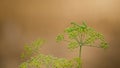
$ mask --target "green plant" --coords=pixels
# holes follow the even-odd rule
[[[44,41],[40,39],[41,40],[37,40],[35,41],[30,45],[26,45],[25,48],[25,53],[22,54],[22,57],[33,56],[28,59],[30,60],[26,60],[28,61],[22,63],[20,66],[20,68],[30,68],[28,67],[32,68],[30,67],[37,68],[43,68],[41,67],[50,68],[82,68],[81,55],[82,51],[82,47],[85,46],[94,47],[101,48],[105,49],[108,48],[108,45],[104,38],[104,36],[100,33],[96,32],[93,28],[86,26],[88,25],[84,22],[83,21],[82,25],[80,25],[74,22],[72,22],[70,27],[66,28],[64,31],[64,33],[60,34],[56,37],[56,40],[57,42],[66,41],[68,42],[68,49],[73,50],[76,48],[79,48],[79,56],[77,57],[75,57],[70,60],[68,60],[64,58],[60,58],[54,57],[50,55],[45,55],[40,53],[39,50],[39,49]]]

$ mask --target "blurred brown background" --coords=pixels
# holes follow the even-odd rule
[[[77,49],[73,52],[69,52],[69,50],[67,50],[67,44],[65,43],[59,43],[59,44],[55,42],[55,38],[57,34],[62,32],[64,28],[65,28],[70,25],[70,22],[74,21],[80,23],[81,23],[82,20],[86,20],[88,23],[88,25],[94,28],[98,31],[104,34],[106,39],[111,47],[109,49],[105,51],[102,49],[94,48],[84,47],[82,53],[83,64],[83,68],[120,68],[120,18],[120,0],[0,0],[0,68],[18,68],[18,66],[21,62],[20,55],[23,50],[23,47],[25,43],[29,43],[34,40],[40,38],[47,40],[47,41],[41,51],[42,53],[47,54],[51,54],[58,57],[64,57],[69,59],[71,58],[78,53]]]

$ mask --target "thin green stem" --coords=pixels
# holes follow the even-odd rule
[[[82,46],[80,46],[79,51],[79,68],[82,68],[81,59],[81,58]]]
[[[80,36],[79,49],[79,68],[82,68],[81,57],[82,50],[83,42],[83,40],[82,35],[83,37],[82,33]]]
[[[81,45],[79,48],[79,58],[81,58]]]

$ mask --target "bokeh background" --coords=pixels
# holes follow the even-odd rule
[[[75,51],[71,52],[67,49],[67,43],[56,43],[55,40],[56,35],[63,32],[64,28],[65,28],[71,24],[69,23],[73,21],[81,24],[81,20],[86,20],[88,25],[94,28],[98,31],[104,34],[106,39],[110,46],[105,52],[103,49],[84,47],[82,51],[83,68],[120,68],[120,17],[120,0],[0,0],[0,68],[19,68],[18,65],[22,62],[20,58],[20,54],[23,52],[23,48],[25,43],[29,43],[39,38],[42,38],[46,40],[46,42],[43,47],[42,46],[41,52],[45,54],[50,54],[59,57],[64,57],[69,59],[73,57],[73,56],[77,56],[78,50],[76,49]]]

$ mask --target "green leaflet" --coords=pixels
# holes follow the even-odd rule
[[[20,65],[20,68],[28,68],[28,63],[24,62]]]
[[[59,42],[63,40],[64,39],[64,35],[63,34],[59,34],[56,38],[56,41]]]
[[[30,44],[25,44],[24,48],[25,52],[21,54],[21,58],[24,58],[32,55],[38,52],[40,47],[41,47],[41,46],[45,41],[41,39],[39,39],[34,41]]]
[[[71,42],[68,44],[68,48],[72,50],[78,47],[79,46],[77,42]]]
[[[101,43],[100,47],[104,49],[107,49],[108,47],[108,43],[104,42],[101,42]]]

